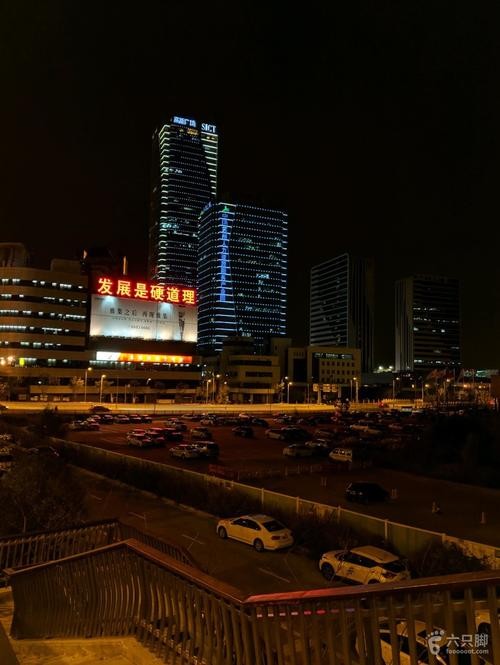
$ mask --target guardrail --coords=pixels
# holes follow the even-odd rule
[[[178,500],[181,484],[207,487],[214,485],[233,495],[237,492],[260,503],[261,509],[271,511],[277,508],[285,513],[313,515],[332,518],[337,524],[374,535],[390,543],[404,556],[411,556],[433,542],[453,543],[469,554],[486,559],[489,566],[493,568],[500,568],[500,547],[455,537],[445,533],[428,530],[360,513],[338,506],[324,504],[246,484],[230,479],[200,473],[186,468],[174,467],[169,465],[65,440],[55,440],[58,446],[64,450],[69,462],[129,483],[134,483],[135,471],[142,480],[148,472],[152,475],[148,486],[161,495],[164,487],[168,488],[175,487],[178,496],[172,497]]]
[[[14,638],[133,636],[166,663],[224,665],[381,665],[383,648],[390,651],[392,663],[400,663],[401,631],[403,626],[408,657],[404,662],[439,662],[428,651],[427,639],[434,630],[443,630],[442,643],[453,638],[463,640],[478,634],[477,618],[489,626],[487,645],[478,647],[489,651],[471,653],[470,664],[478,665],[480,657],[496,665],[500,665],[499,590],[500,574],[494,571],[404,582],[245,597],[242,592],[134,540],[127,540],[61,560],[9,572],[15,607],[11,633]],[[458,665],[458,655],[450,654],[449,665]]]
[[[181,546],[139,530],[116,519],[109,519],[90,522],[65,529],[40,531],[14,535],[0,538],[0,576],[2,570],[6,568],[14,569],[63,558],[79,553],[94,550],[109,544],[132,538],[154,548],[187,565],[197,566],[190,554]]]

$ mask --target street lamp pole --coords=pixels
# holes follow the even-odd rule
[[[100,397],[99,402],[102,403],[103,382],[103,381],[106,377],[106,375],[104,373],[102,376],[101,374],[100,385]]]
[[[357,404],[358,402],[358,381],[357,377],[354,377],[355,387],[355,400]]]
[[[292,382],[288,382],[287,385],[287,404],[291,403],[290,402],[289,399],[289,395],[290,385],[292,385]]]
[[[87,382],[88,372],[90,372],[92,371],[92,367],[88,367],[85,371],[84,378],[84,402],[88,401],[87,400]]]
[[[206,388],[206,402],[208,405],[209,389],[209,385],[211,381],[210,379],[207,379]]]

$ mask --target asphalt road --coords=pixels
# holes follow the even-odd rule
[[[240,589],[247,594],[268,593],[331,587],[323,578],[317,567],[317,563],[292,548],[288,550],[258,553],[250,546],[232,540],[221,540],[216,533],[217,518],[199,511],[183,508],[161,500],[150,494],[134,490],[117,483],[83,471],[77,471],[87,490],[86,502],[89,520],[116,517],[136,527],[184,546],[209,574]]]

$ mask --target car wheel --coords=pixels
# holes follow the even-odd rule
[[[333,581],[335,578],[335,573],[334,569],[330,564],[326,563],[324,564],[323,564],[321,568],[321,572],[324,578],[328,581]]]
[[[225,528],[223,527],[219,527],[218,532],[219,537],[222,539],[226,539],[227,537],[227,532]]]
[[[257,552],[261,552],[264,550],[264,546],[263,542],[259,539],[256,539],[253,544],[254,547]]]

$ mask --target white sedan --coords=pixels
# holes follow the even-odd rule
[[[252,545],[259,552],[266,550],[274,550],[289,547],[294,543],[291,531],[278,521],[271,517],[266,515],[256,514],[258,515],[249,515],[233,518],[222,519],[218,522],[216,530],[220,538],[224,539],[229,537]]]

